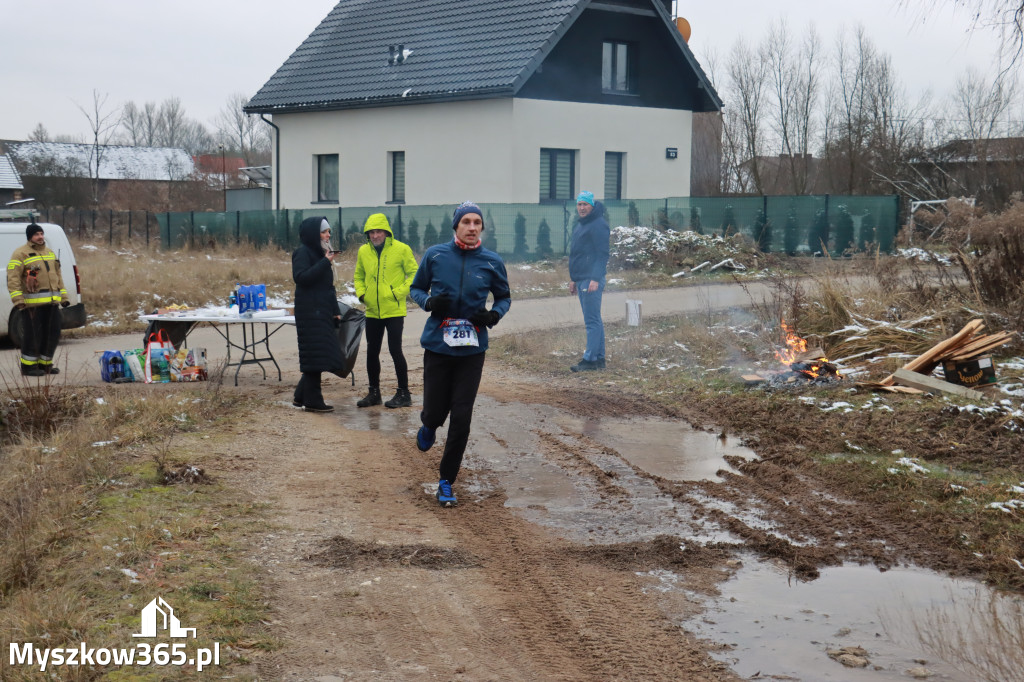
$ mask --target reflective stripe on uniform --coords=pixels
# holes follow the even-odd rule
[[[38,255],[30,256],[23,261],[23,264],[26,265],[37,262],[43,262],[43,257]]]
[[[10,293],[10,297],[11,295],[12,299],[18,296],[21,296],[23,292],[19,290],[15,290],[17,291],[11,291]]]
[[[23,356],[20,358],[21,364],[30,366],[38,364],[38,359],[33,357],[27,357]]]
[[[23,261],[13,259],[8,262],[8,270],[15,269],[23,265]]]

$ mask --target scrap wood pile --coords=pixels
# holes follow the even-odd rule
[[[905,365],[901,369],[878,382],[863,382],[858,385],[868,388],[895,392],[922,393],[932,388],[960,394],[967,390],[950,383],[929,377],[936,367],[945,362],[960,362],[972,359],[1009,342],[1013,339],[1013,334],[1005,331],[992,334],[981,334],[985,326],[982,320],[976,319],[966,324],[958,333],[937,344]],[[916,379],[915,374],[928,378],[927,382]]]

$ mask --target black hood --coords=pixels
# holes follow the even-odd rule
[[[315,251],[323,253],[323,247],[321,246],[320,231],[321,225],[326,218],[322,216],[305,218],[299,226],[299,238],[301,243],[305,246]]]
[[[579,223],[587,224],[604,216],[606,210],[604,204],[600,201],[595,201],[593,209],[589,215],[584,218],[579,218]]]

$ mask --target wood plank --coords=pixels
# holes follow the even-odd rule
[[[956,335],[937,344],[923,354],[906,364],[903,368],[912,372],[921,371],[926,368],[929,372],[940,363],[938,359],[945,353],[962,345],[974,334],[984,328],[984,323],[979,319],[969,321]],[[890,375],[884,379],[880,383],[887,385],[894,383],[895,375]]]
[[[1013,339],[1013,335],[1007,332],[1001,332],[997,334],[985,336],[959,349],[954,354],[942,359],[947,360],[959,361],[971,358],[1008,343]]]
[[[893,375],[895,382],[905,386],[931,392],[938,391],[964,397],[973,400],[982,400],[987,397],[982,393],[965,387],[901,368],[896,371]]]
[[[766,381],[766,379],[758,375],[741,375],[741,379],[748,385],[754,384],[761,383]]]

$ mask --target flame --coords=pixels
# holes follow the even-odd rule
[[[797,358],[807,352],[807,343],[805,339],[797,335],[792,327],[791,327],[782,319],[781,324],[782,329],[785,333],[785,349],[775,351],[775,355],[778,360],[795,371],[803,374],[811,378],[818,378],[824,373],[834,373],[835,378],[841,378],[841,374],[832,367],[826,369],[825,365],[830,363],[827,357],[821,357],[810,360],[803,360],[797,363]],[[791,367],[796,363],[798,367]]]
[[[778,360],[787,366],[792,364],[800,354],[806,352],[807,348],[806,340],[798,336],[793,329],[782,319],[781,326],[785,334],[785,340],[786,348],[780,351],[775,351],[775,355]]]

